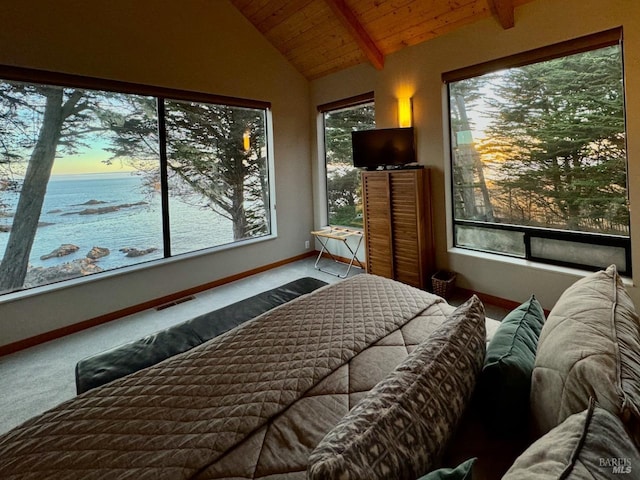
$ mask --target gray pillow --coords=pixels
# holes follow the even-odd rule
[[[622,418],[636,440],[640,439],[640,323],[633,304],[613,265],[603,271],[595,272],[580,280],[566,290],[551,311],[542,329],[536,354],[535,366],[532,373],[531,396],[532,417],[537,436],[543,435],[571,415],[587,408],[590,397],[594,397],[599,406]]]
[[[588,410],[573,415],[529,447],[523,454],[519,456],[502,480],[580,480],[609,480],[613,478],[636,478],[640,472],[640,455],[618,417],[599,407],[592,401]]]
[[[309,457],[307,474],[310,480],[351,479],[415,479],[432,468],[452,434],[470,399],[483,363],[486,348],[484,308],[479,299],[475,296],[459,307],[386,378],[375,386],[323,439]]]

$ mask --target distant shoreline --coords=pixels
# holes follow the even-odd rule
[[[135,171],[125,171],[121,172],[97,172],[77,173],[51,174],[50,181],[70,180],[93,179],[100,179],[120,177],[124,176],[131,177],[135,177],[137,172]]]

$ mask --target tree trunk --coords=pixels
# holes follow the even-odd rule
[[[494,214],[488,189],[486,185],[486,179],[485,181],[484,171],[480,155],[474,148],[473,156],[476,169],[478,175],[480,188],[482,193],[484,206],[484,221],[494,221]]]
[[[464,219],[477,219],[477,212],[475,196],[473,184],[475,183],[474,172],[474,162],[472,153],[469,148],[469,144],[458,145],[458,151],[454,158],[458,168],[459,177],[458,188],[462,191],[460,192],[463,204]],[[464,100],[460,95],[456,95],[455,99],[460,118],[461,126],[461,131],[469,130],[469,124],[466,115]]]
[[[233,169],[233,174],[234,180],[232,184],[231,213],[233,224],[233,230],[234,240],[240,240],[246,237],[248,226],[247,218],[244,206],[244,191],[245,169],[243,165],[242,153],[236,152]]]
[[[59,88],[50,88],[45,91],[46,101],[42,124],[36,144],[33,150],[29,161],[4,256],[0,265],[0,291],[16,290],[22,287],[26,276],[29,258],[38,226],[39,219],[58,144],[60,139],[62,126],[64,121],[63,108],[63,91]]]
[[[463,178],[463,189],[464,210],[467,218],[477,218],[478,214],[474,190],[475,181],[474,170],[478,177],[478,184],[481,190],[484,205],[483,216],[483,220],[492,221],[494,217],[490,196],[487,188],[483,170],[483,166],[480,157],[473,144],[458,145],[459,152],[458,157],[460,168]],[[459,113],[462,131],[467,131],[471,130],[466,110],[466,106],[462,95],[456,95],[455,100],[456,106]]]
[[[264,208],[264,219],[268,234],[271,232],[271,219],[270,198],[269,179],[268,162],[267,158],[259,160],[263,163],[260,167],[260,187],[262,203]]]

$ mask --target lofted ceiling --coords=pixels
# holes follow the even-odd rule
[[[514,11],[516,7],[534,0],[230,0],[233,5],[308,79],[314,79],[359,64],[368,62],[378,69],[383,69],[385,56],[406,47],[420,43],[481,19],[491,16],[505,29],[514,27]]]

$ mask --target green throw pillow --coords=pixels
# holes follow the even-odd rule
[[[418,480],[472,480],[472,467],[477,458],[474,457],[464,462],[455,468],[442,468],[431,472],[419,478]]]
[[[527,430],[529,411],[529,401],[532,373],[534,366],[538,339],[545,320],[544,311],[539,303],[532,294],[530,299],[508,314],[502,321],[488,347],[478,387],[479,403],[482,409],[481,413],[490,433],[502,437],[522,436]]]

